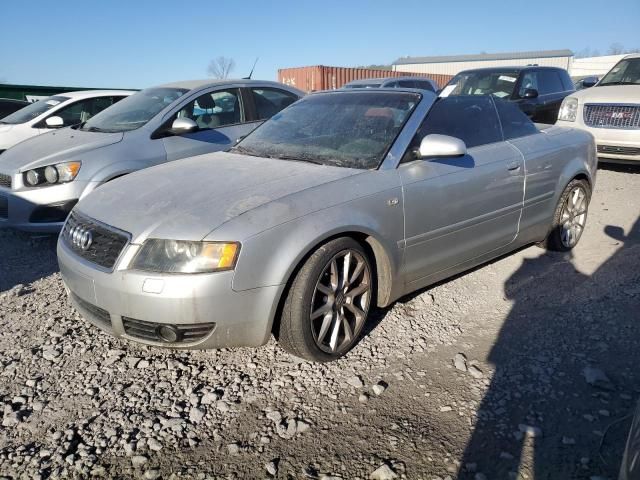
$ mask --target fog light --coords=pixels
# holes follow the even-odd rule
[[[178,340],[179,336],[179,332],[174,326],[170,325],[163,325],[158,328],[157,333],[160,338],[164,341],[170,343],[174,343]]]

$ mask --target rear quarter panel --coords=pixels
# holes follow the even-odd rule
[[[572,179],[580,175],[585,176],[593,189],[595,183],[597,160],[593,136],[586,132],[559,127],[550,127],[538,134],[511,140],[509,141],[524,155],[526,172],[524,203],[519,230],[520,242],[525,243],[543,240],[550,228],[556,205],[563,190]]]

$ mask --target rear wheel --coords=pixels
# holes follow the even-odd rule
[[[372,299],[373,281],[371,264],[367,254],[361,245],[352,238],[337,238],[318,248],[306,261],[297,274],[287,294],[281,317],[278,340],[281,347],[294,355],[310,360],[323,362],[339,358],[352,348],[357,341],[368,316]]]
[[[555,212],[552,227],[543,245],[549,250],[558,251],[568,251],[574,248],[579,241],[586,225],[589,201],[590,201],[591,191],[589,184],[584,180],[575,179],[570,182],[562,193]]]

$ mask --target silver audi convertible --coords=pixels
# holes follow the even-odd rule
[[[58,241],[59,268],[73,303],[88,321],[112,335],[151,345],[193,349],[263,345],[273,334],[285,350],[309,360],[328,361],[344,355],[357,342],[372,308],[386,306],[402,296],[528,244],[538,243],[554,250],[572,250],[582,236],[596,173],[596,152],[593,136],[581,131],[553,126],[541,131],[514,105],[489,96],[438,98],[429,91],[374,89],[317,93],[305,97],[268,120],[228,152],[202,155],[137,172],[105,185],[79,202],[65,224]]]

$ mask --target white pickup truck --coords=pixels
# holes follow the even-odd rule
[[[605,162],[628,163],[640,163],[640,54],[631,54],[619,61],[594,87],[578,91],[565,98],[561,107],[556,125],[586,130],[593,134],[596,140],[599,160]]]

